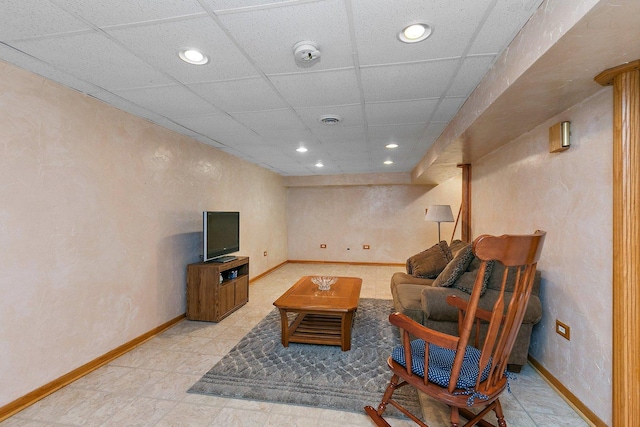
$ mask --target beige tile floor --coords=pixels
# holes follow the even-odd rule
[[[186,390],[219,360],[260,320],[273,309],[272,302],[303,275],[328,275],[361,277],[363,281],[361,297],[390,299],[389,280],[398,267],[345,265],[341,264],[288,264],[251,284],[249,304],[219,323],[193,322],[185,320],[114,361],[69,385],[1,423],[0,427],[27,426],[217,426],[227,427],[244,426],[285,426],[324,427],[373,426],[366,415],[325,409],[187,394]],[[510,427],[551,426],[588,426],[547,384],[531,367],[526,366],[511,384],[512,393],[502,398],[506,419]],[[433,427],[449,425],[447,408],[422,396],[426,419]],[[390,420],[395,427],[415,425],[403,420]]]

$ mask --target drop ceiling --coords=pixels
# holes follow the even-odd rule
[[[539,6],[542,0],[484,0],[462,1],[440,0],[185,0],[163,1],[135,0],[104,2],[93,0],[1,0],[0,5],[0,58],[124,110],[285,176],[411,172],[506,47]],[[316,42],[322,55],[313,66],[301,67],[294,62],[293,45],[305,39]],[[400,43],[396,34],[406,25],[421,21],[433,27],[432,36],[418,44]],[[195,47],[210,58],[206,65],[189,65],[178,58],[178,51]],[[329,114],[341,116],[341,123],[331,125],[321,124],[319,117]],[[385,148],[388,143],[398,143],[398,149]],[[309,149],[304,153],[295,152],[300,145]]]

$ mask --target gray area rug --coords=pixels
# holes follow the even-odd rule
[[[391,300],[360,299],[352,332],[352,345],[350,351],[342,352],[339,346],[327,346],[291,343],[286,349],[281,343],[280,317],[276,308],[262,320],[225,356],[187,392],[193,393],[327,408],[362,413],[365,405],[377,406],[391,377],[391,372],[385,363],[393,346],[399,343],[398,333],[388,321],[388,316],[394,310]],[[394,392],[394,399],[413,412],[420,414],[418,397],[414,388],[406,387]],[[390,405],[385,414],[392,416],[404,416]]]

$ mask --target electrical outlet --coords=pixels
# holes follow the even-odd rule
[[[363,250],[367,250],[370,249],[370,245],[363,245]]]
[[[320,244],[320,248],[322,249],[326,249],[327,245],[325,244]]]
[[[266,258],[267,254],[267,251],[264,251],[263,253],[263,257],[264,255]]]
[[[568,340],[570,340],[570,327],[562,322],[556,319],[556,332],[563,337]]]

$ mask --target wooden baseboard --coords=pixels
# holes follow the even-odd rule
[[[0,422],[69,384],[108,363],[138,346],[177,323],[185,317],[185,313],[175,318],[118,347],[95,359],[52,381],[38,388],[10,403],[4,406],[0,407]]]
[[[361,262],[356,262],[348,261],[350,262],[340,261],[330,261],[308,260],[288,260],[287,263],[312,264],[333,264],[354,265],[377,266],[388,266],[401,267],[405,267],[405,263],[383,263]]]
[[[529,354],[528,356],[528,360],[532,366],[556,391],[588,422],[597,427],[607,427],[607,424],[604,422],[583,403],[557,379],[539,362]]]
[[[251,283],[258,280],[274,271],[287,264],[290,261],[284,261],[276,266],[254,277],[250,278],[250,283]]]

